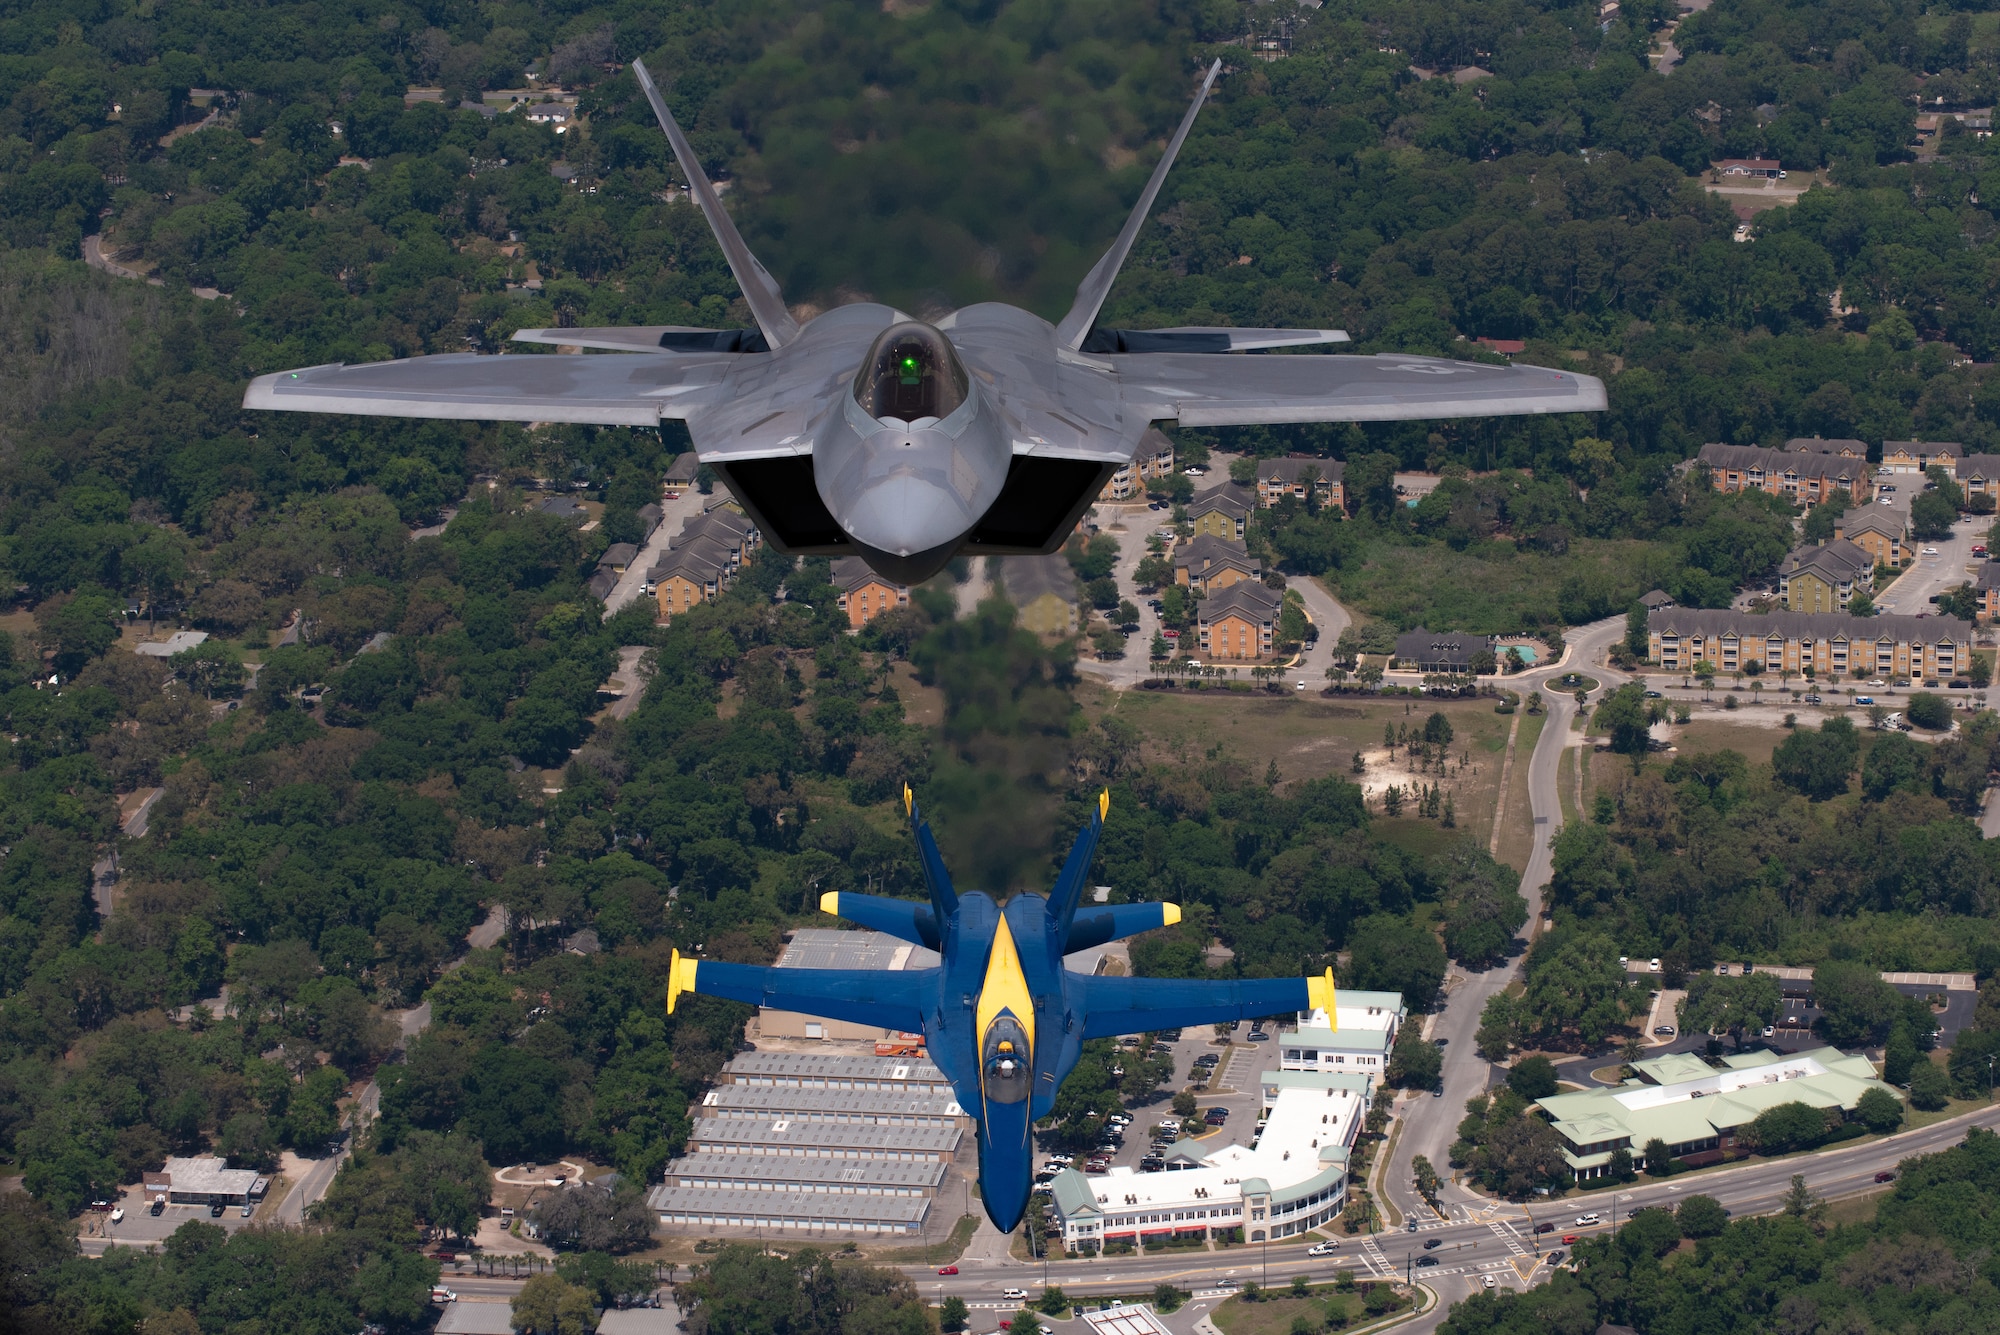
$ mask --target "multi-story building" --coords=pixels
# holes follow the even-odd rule
[[[1864,459],[1848,455],[1717,444],[1703,445],[1697,460],[1709,469],[1712,485],[1719,491],[1761,490],[1794,503],[1810,506],[1828,498],[1836,491],[1845,491],[1854,502],[1867,499],[1870,485],[1870,467]]]
[[[1983,495],[2000,501],[2000,456],[1983,454],[1968,454],[1957,461],[1955,479],[1969,498],[1975,495]]]
[[[1280,1069],[1288,1071],[1344,1071],[1379,1076],[1386,1067],[1392,1047],[1408,1012],[1400,993],[1343,989],[1337,991],[1333,1016],[1323,1009],[1314,1010],[1293,1028],[1280,1030],[1274,1049],[1280,1059]]]
[[[840,590],[838,606],[847,613],[852,627],[858,629],[878,615],[909,605],[909,589],[880,576],[860,557],[842,557],[832,563],[831,578],[835,587]]]
[[[1322,504],[1344,508],[1344,462],[1307,456],[1287,456],[1280,458],[1260,460],[1257,466],[1257,491],[1259,504],[1266,508],[1275,506],[1288,496],[1304,500],[1310,491],[1316,491]]]
[[[719,544],[698,539],[687,545],[671,549],[649,570],[648,579],[653,586],[662,621],[718,596],[728,584],[733,572],[728,550]]]
[[[1838,538],[1828,543],[1803,546],[1793,551],[1780,568],[1779,595],[1786,608],[1795,612],[1839,612],[1847,606],[1854,592],[1871,587],[1875,562],[1870,553],[1854,543]]]
[[[1212,660],[1257,661],[1269,656],[1273,651],[1277,624],[1282,607],[1282,595],[1253,580],[1240,580],[1223,587],[1198,604],[1198,641],[1201,651]]]
[[[1784,451],[1796,453],[1809,453],[1865,460],[1867,455],[1866,444],[1859,439],[1810,437],[1789,439],[1784,446]]]
[[[1897,569],[1913,554],[1908,541],[1908,521],[1906,511],[1894,507],[1866,506],[1847,511],[1835,520],[1834,537],[1851,543],[1868,554],[1876,565]]]
[[[1817,614],[1782,611],[1760,615],[1732,610],[1676,608],[1649,616],[1650,659],[1667,671],[1690,672],[1704,660],[1723,673],[1746,672],[1754,661],[1762,672],[1802,675],[1807,667],[1822,676],[1940,679],[1953,677],[1971,667],[1971,626],[1959,618],[1899,616],[1858,617],[1842,613]]]
[[[1432,673],[1464,674],[1472,671],[1474,659],[1484,652],[1492,652],[1496,637],[1486,635],[1430,631],[1419,628],[1396,637],[1393,661],[1398,667]]]
[[[1930,467],[1939,467],[1949,476],[1955,477],[1964,455],[1964,447],[1956,442],[1884,441],[1880,473],[1905,475],[1926,473]]]
[[[1194,537],[1212,537],[1239,543],[1246,539],[1248,515],[1257,502],[1255,496],[1247,487],[1231,482],[1207,489],[1197,494],[1186,508]]]
[[[1094,1251],[1108,1244],[1147,1244],[1221,1236],[1254,1244],[1306,1233],[1337,1218],[1345,1206],[1352,1147],[1365,1122],[1373,1081],[1366,1074],[1319,1071],[1266,1071],[1260,1079],[1264,1124],[1254,1146],[1228,1145],[1211,1150],[1199,1141],[1184,1140],[1167,1149],[1165,1171],[1142,1174],[1121,1166],[1097,1177],[1069,1169],[1058,1173],[1051,1186],[1053,1228],[1070,1251]]]
[[[1173,444],[1156,426],[1144,432],[1133,460],[1112,474],[1100,494],[1100,501],[1122,501],[1132,499],[1145,490],[1147,482],[1172,475],[1175,461]]]
[[[1261,562],[1248,556],[1244,543],[1221,538],[1202,536],[1178,547],[1173,556],[1176,583],[1199,593],[1212,594],[1235,583],[1262,579]]]
[[[1052,637],[1066,636],[1078,628],[1080,595],[1076,572],[1063,553],[1046,555],[1010,556],[1003,558],[999,575],[1000,588],[1007,600],[1017,609],[1019,624],[1037,634]]]
[[[2000,561],[1988,560],[1982,562],[1973,583],[1979,617],[1988,622],[1992,622],[2000,617]]]

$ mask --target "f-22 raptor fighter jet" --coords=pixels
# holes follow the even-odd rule
[[[984,892],[956,893],[928,826],[906,786],[904,796],[930,903],[838,891],[821,897],[824,911],[941,953],[938,967],[898,972],[760,967],[671,957],[667,1000],[670,1014],[684,993],[721,997],[777,1009],[924,1034],[930,1058],[953,1084],[958,1102],[977,1123],[981,1193],[989,1218],[1005,1233],[1019,1222],[1031,1194],[1032,1123],[1047,1116],[1086,1039],[1322,1009],[1335,1015],[1335,984],[1330,968],[1322,977],[1215,982],[1091,976],[1064,968],[1064,956],[1180,921],[1178,906],[1162,903],[1079,907],[1110,800],[1105,792],[1075,842],[1049,896],[1019,892],[1000,905]]]
[[[657,428],[664,419],[685,420],[699,459],[716,472],[780,554],[860,555],[881,574],[906,585],[922,582],[958,554],[1032,554],[1058,550],[1112,472],[1129,463],[1150,423],[1202,426],[1420,419],[1603,410],[1604,386],[1591,376],[1524,365],[1498,366],[1409,355],[1251,356],[1224,354],[1349,341],[1342,330],[1189,327],[1140,331],[1097,327],[1099,311],[1221,66],[1214,63],[1120,233],[1087,277],[1059,325],[1007,304],[974,304],[928,324],[880,303],[842,305],[800,325],[773,278],[746,246],[642,62],[632,66],[742,291],[757,328],[618,327],[520,330],[515,340],[616,352],[615,356],[440,355],[356,366],[326,365],[259,376],[246,391],[246,408],[433,418],[611,424]]]

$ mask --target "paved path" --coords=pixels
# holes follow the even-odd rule
[[[101,234],[91,234],[82,239],[82,254],[87,266],[120,278],[144,281],[153,286],[164,286],[163,280],[145,275],[139,272],[118,264],[103,253]]]
[[[1917,555],[1904,572],[1883,593],[1877,603],[1878,611],[1904,615],[1937,614],[1930,598],[1972,580],[1979,560],[1970,553],[1973,545],[1982,544],[1994,521],[1991,516],[1963,518],[1955,525],[1951,537],[1928,542],[1916,542]],[[1912,478],[1902,477],[1895,485],[1912,486]],[[1937,555],[1924,555],[1928,548],[1936,548]]]

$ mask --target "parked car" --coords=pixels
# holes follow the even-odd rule
[[[1496,1287],[1496,1281],[1493,1275],[1488,1274],[1483,1277],[1484,1287],[1490,1290]]]
[[[247,1219],[253,1216],[254,1208],[252,1204],[246,1201],[240,1208],[240,1216]]]
[[[211,1218],[220,1218],[224,1212],[224,1203],[219,1201],[211,1203],[209,1213]]]
[[[156,1196],[153,1200],[149,1210],[150,1215],[158,1216],[163,1214],[166,1201],[164,1196]]]
[[[121,1222],[125,1216],[125,1211],[122,1206],[112,1208],[109,1214],[109,1219],[113,1224]]]
[[[1923,550],[1923,555],[1939,555],[1939,549],[1934,546],[1926,546]]]
[[[1675,1026],[1670,1025],[1663,1025],[1655,1026],[1653,1033],[1657,1036],[1672,1037],[1676,1032]]]

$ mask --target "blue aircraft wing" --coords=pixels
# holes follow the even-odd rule
[[[1330,1004],[1334,983],[1330,969],[1323,978],[1264,979],[1220,981],[1079,977],[1084,1013],[1084,1039],[1090,1039],[1306,1011]]]
[[[821,911],[935,951],[942,949],[937,917],[932,904],[853,892],[826,892],[820,898]]]
[[[1062,950],[1065,955],[1112,941],[1123,939],[1180,922],[1180,910],[1176,904],[1157,903],[1114,905],[1089,905],[1078,908],[1069,923]]]
[[[671,957],[667,997],[668,1012],[672,1014],[682,993],[712,996],[778,1009],[914,1033],[923,1029],[926,998],[935,999],[938,986],[938,969],[885,972],[863,970],[775,968],[682,958],[676,949]]]

